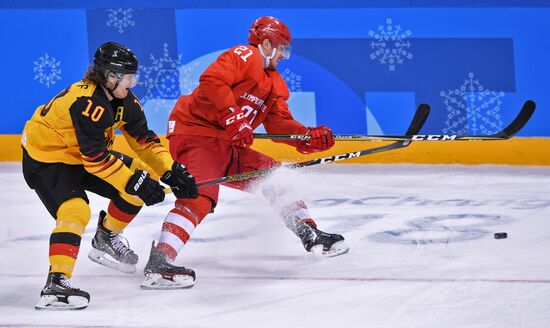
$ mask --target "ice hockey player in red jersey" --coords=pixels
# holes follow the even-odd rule
[[[197,182],[229,175],[278,166],[278,162],[266,155],[248,148],[253,144],[253,130],[262,123],[268,133],[292,134],[311,134],[310,141],[285,141],[302,153],[312,153],[326,150],[332,147],[334,143],[331,130],[327,126],[306,127],[294,120],[288,108],[289,89],[276,67],[282,59],[288,59],[290,55],[291,34],[286,25],[277,18],[266,16],[256,19],[249,30],[248,45],[237,45],[224,53],[201,74],[199,86],[189,95],[180,96],[169,118],[167,135],[169,139],[171,156],[177,161],[185,163]],[[145,278],[141,288],[150,289],[192,288],[195,278],[195,273],[178,270],[172,263],[197,226],[217,206],[219,185],[199,188],[200,196],[196,199],[177,199],[174,207],[166,216],[158,244],[152,246],[150,258],[144,270]],[[288,228],[300,238],[306,250],[322,257],[329,257],[346,253],[348,249],[341,235],[322,232],[317,227],[304,202],[283,193],[264,190],[265,195],[281,216]],[[247,191],[253,180],[226,183],[226,186]]]

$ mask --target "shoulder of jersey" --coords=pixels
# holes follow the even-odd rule
[[[77,115],[80,118],[86,117],[91,119],[90,121],[97,125],[104,127],[112,125],[113,117],[111,106],[104,91],[94,83],[81,80],[71,85],[69,94],[71,95],[69,99],[67,99],[74,103],[71,106],[71,110],[81,113],[85,116]],[[84,121],[88,121],[85,118]]]
[[[276,71],[267,71],[270,73],[268,73],[273,82],[272,95],[276,97],[281,97],[288,98],[290,94],[289,95],[289,90],[286,82],[279,72],[275,70]]]
[[[72,105],[70,104],[76,103],[80,104],[88,100],[92,100],[93,103],[97,105],[107,106],[108,102],[106,96],[102,98],[98,91],[103,91],[97,88],[96,84],[89,82],[79,81],[72,84],[67,88],[60,93],[58,97],[54,98],[54,100],[59,98],[58,105],[68,107]]]
[[[92,97],[98,86],[94,83],[81,80],[71,85],[71,92],[75,93],[77,96]]]
[[[135,108],[142,112],[144,111],[141,104],[139,100],[135,94],[130,90],[128,95],[124,100],[125,106],[130,106],[131,108]]]
[[[258,49],[251,45],[238,45],[228,49],[227,53],[234,57],[239,59],[243,62],[249,63],[253,62],[257,62],[261,64],[261,55]]]
[[[82,99],[91,99],[95,105],[99,105],[106,106],[110,106],[108,99],[103,90],[94,83],[81,80],[71,85],[70,93],[74,98],[75,100]]]

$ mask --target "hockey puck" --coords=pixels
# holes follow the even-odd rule
[[[507,238],[507,233],[505,232],[498,232],[494,233],[494,238],[497,239],[503,239]]]

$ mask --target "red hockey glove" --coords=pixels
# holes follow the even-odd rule
[[[243,111],[239,108],[230,107],[225,110],[219,112],[217,118],[219,123],[225,130],[229,138],[229,141],[234,145],[249,147],[253,142],[253,134],[252,129],[245,116]]]
[[[309,128],[307,134],[311,136],[309,141],[304,141],[297,147],[297,151],[301,153],[305,154],[327,150],[331,148],[334,144],[334,140],[332,135],[332,131],[328,127],[324,126],[317,127]]]

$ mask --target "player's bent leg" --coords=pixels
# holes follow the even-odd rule
[[[74,267],[75,261],[78,255],[81,238],[90,217],[90,210],[85,200],[81,198],[72,198],[62,203],[57,211],[56,226],[51,234],[49,255],[50,261],[50,270],[45,287],[41,290],[41,297],[34,307],[39,310],[73,310],[86,308],[89,302],[90,296],[88,292],[72,287],[69,281]]]
[[[318,258],[323,258],[335,256],[347,253],[350,249],[344,242],[344,237],[338,234],[334,234],[326,233],[318,229],[312,217],[303,201],[296,201],[297,197],[292,190],[292,186],[285,182],[281,184],[272,181],[268,184],[262,183],[262,190],[265,197],[269,200],[272,207],[277,211],[287,227],[299,237],[306,250]],[[275,167],[281,164],[266,155],[251,149],[243,148],[239,152],[239,161],[233,161],[239,163],[238,167],[233,168],[230,174],[239,173],[255,170]],[[229,187],[244,190],[251,188],[256,181],[253,179],[225,184]]]
[[[173,263],[178,254],[190,237],[195,228],[211,210],[212,204],[210,198],[201,195],[196,199],[178,199],[176,202],[176,207],[169,212],[165,219],[158,245],[152,245],[150,256],[144,270],[145,279],[141,285],[142,289],[172,289],[189,288],[193,286],[195,281],[196,276],[193,270],[180,266],[173,265]]]
[[[91,260],[99,264],[118,271],[126,273],[134,273],[139,259],[137,254],[134,253],[128,242],[122,235],[123,229],[135,218],[141,207],[141,203],[129,199],[136,204],[132,204],[121,197],[116,197],[110,202],[107,212],[103,211],[100,212],[96,233],[92,241],[92,248],[88,255]]]

